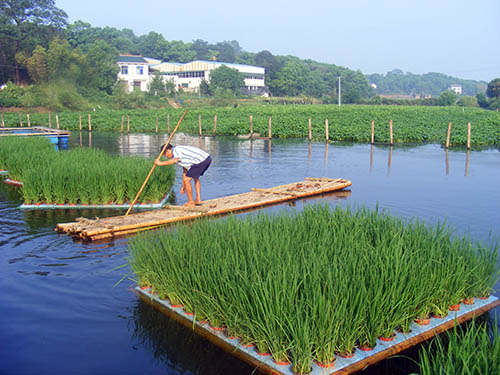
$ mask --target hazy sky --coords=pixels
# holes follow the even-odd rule
[[[231,0],[211,1],[189,0],[180,1],[96,0],[56,0],[56,6],[65,10],[71,23],[79,19],[98,27],[111,26],[119,29],[130,28],[137,36],[153,31],[160,33],[169,41],[178,39],[188,43],[198,38],[213,43],[235,39],[245,51],[256,52],[267,50],[276,55],[291,55],[360,70],[364,73],[385,73],[395,68],[414,73],[439,72],[461,78],[489,81],[500,76],[500,0],[341,0],[287,0],[261,0],[245,1]]]

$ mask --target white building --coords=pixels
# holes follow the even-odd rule
[[[117,62],[120,68],[118,75],[118,79],[122,80],[127,83],[129,92],[133,91],[136,87],[142,91],[147,91],[149,87],[150,76],[149,71],[149,62],[144,57],[135,55],[120,55],[118,62]]]
[[[128,83],[129,91],[132,91],[136,87],[143,91],[149,91],[149,84],[153,77],[155,72],[159,72],[163,77],[164,81],[170,80],[173,81],[177,89],[181,88],[186,91],[194,92],[198,92],[203,79],[210,82],[210,71],[218,68],[223,65],[237,70],[244,75],[245,92],[267,96],[268,91],[265,85],[265,68],[248,65],[209,61],[198,60],[186,63],[161,62],[160,60],[131,55],[120,55],[118,62],[121,71],[118,74],[118,78]]]
[[[458,84],[451,84],[450,86],[450,90],[454,92],[458,95],[461,95],[462,93],[462,86]]]

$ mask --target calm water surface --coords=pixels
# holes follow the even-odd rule
[[[78,217],[110,216],[118,211],[87,210],[59,211],[24,211],[17,209],[21,202],[14,188],[0,183],[0,287],[2,294],[0,305],[0,374],[251,374],[253,369],[185,329],[140,301],[131,291],[135,284],[129,278],[114,286],[128,271],[115,268],[124,264],[127,253],[127,238],[99,244],[75,243],[69,236],[56,234],[53,230],[57,223],[71,221]],[[252,142],[230,138],[195,138],[178,134],[173,144],[190,144],[204,148],[213,155],[213,164],[202,179],[203,199],[250,191],[252,187],[264,188],[302,180],[306,177],[340,177],[352,180],[350,191],[322,198],[300,202],[294,207],[287,205],[272,207],[272,211],[301,209],[302,205],[320,202],[329,204],[379,206],[403,217],[417,217],[431,223],[446,221],[458,234],[469,233],[473,239],[488,243],[490,234],[498,237],[500,225],[500,154],[498,150],[472,151],[459,150],[446,152],[438,145],[399,147],[360,145],[330,145],[291,140],[256,140]],[[167,137],[163,135],[131,135],[72,133],[69,147],[100,147],[114,154],[135,154],[154,157]],[[398,358],[371,367],[364,373],[407,374],[415,370],[410,361]],[[178,203],[183,203],[186,197],[178,195]],[[500,315],[498,309],[491,315]],[[178,177],[176,191],[180,188]]]

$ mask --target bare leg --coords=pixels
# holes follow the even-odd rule
[[[196,204],[200,204],[201,202],[201,185],[199,179],[200,178],[196,178],[195,180],[194,178],[195,193],[196,191],[196,198],[195,202]]]
[[[188,201],[185,205],[192,206],[194,205],[193,196],[193,191],[191,183],[192,178],[185,176],[183,176],[183,182],[185,190],[187,194]]]

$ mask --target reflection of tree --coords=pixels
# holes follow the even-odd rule
[[[191,374],[215,374],[219,375],[228,374],[251,374],[255,373],[253,368],[237,358],[232,356],[195,333],[191,330],[183,326],[142,301],[138,301],[133,312],[134,317],[132,339],[134,345],[141,345],[147,350],[151,352],[156,360],[168,367],[168,373]]]

